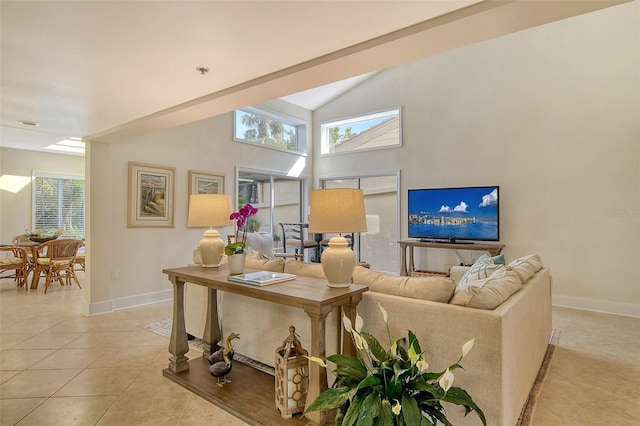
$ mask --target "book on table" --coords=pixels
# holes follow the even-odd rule
[[[295,279],[296,275],[287,273],[283,273],[266,271],[257,271],[259,272],[254,272],[237,275],[232,275],[228,276],[228,281],[245,284],[249,284],[259,286],[263,286]]]

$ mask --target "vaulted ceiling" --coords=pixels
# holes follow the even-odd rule
[[[0,5],[1,31],[1,97],[0,146],[34,150],[69,137],[110,142],[220,114],[236,108],[290,95],[479,41],[624,2],[620,1],[488,1],[482,0],[454,1],[187,1],[2,1]],[[313,109],[334,96],[327,88],[293,96],[286,99]],[[336,86],[342,92],[358,79]],[[38,126],[25,126],[21,121],[34,121]],[[207,73],[198,72],[197,67],[209,68]]]

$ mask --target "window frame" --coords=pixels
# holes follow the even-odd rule
[[[242,143],[283,152],[292,153],[306,156],[308,152],[307,130],[310,126],[309,122],[284,114],[253,106],[248,106],[233,110],[232,115],[233,122],[232,133],[234,142]],[[254,141],[241,138],[236,135],[237,125],[237,111],[241,111],[278,121],[283,124],[296,128],[296,150],[282,148],[275,146],[267,145]]]
[[[62,180],[64,179],[71,180],[80,180],[84,182],[83,211],[83,227],[81,236],[73,236],[77,238],[85,238],[87,230],[86,220],[87,216],[87,208],[86,199],[87,195],[86,184],[86,178],[84,175],[80,175],[68,173],[64,173],[43,171],[32,171],[32,183],[31,198],[32,202],[31,211],[31,229],[35,229],[37,227],[36,222],[36,209],[37,205],[36,200],[36,192],[37,188],[36,181],[39,178],[50,178]],[[58,216],[58,226],[60,221]],[[60,229],[59,225],[57,229]]]
[[[363,152],[387,149],[401,148],[403,144],[402,130],[403,116],[402,106],[368,112],[330,120],[325,120],[319,123],[319,153],[320,157],[339,155],[351,154],[359,152]],[[322,152],[328,144],[327,135],[329,128],[343,125],[371,120],[390,112],[398,111],[398,143],[396,144],[346,151]]]

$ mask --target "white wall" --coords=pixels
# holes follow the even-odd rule
[[[15,193],[4,187],[0,188],[0,243],[10,242],[14,236],[25,233],[25,229],[33,229],[32,218],[32,188],[31,179],[33,171],[71,174],[85,176],[85,157],[5,148],[0,148],[0,176],[7,180],[11,177],[19,177],[29,182]]]
[[[232,141],[232,113],[223,115],[128,140],[110,144],[90,143],[90,200],[89,227],[90,239],[88,246],[90,261],[88,268],[90,291],[86,300],[85,313],[91,315],[127,307],[164,300],[172,297],[172,287],[161,269],[182,266],[192,262],[192,254],[205,229],[187,228],[188,198],[188,170],[194,170],[225,175],[225,192],[235,198],[235,175],[237,166],[276,171],[289,170],[298,159],[298,155]],[[127,228],[128,161],[171,167],[175,167],[174,228]],[[310,121],[311,113],[273,101],[268,106]],[[234,230],[229,227],[220,230],[223,239]],[[309,165],[302,175],[311,174]]]
[[[539,253],[553,274],[555,304],[640,316],[640,244],[640,131],[639,2],[633,2],[448,52],[381,72],[342,97],[314,112],[314,121],[319,122],[397,106],[403,109],[403,148],[318,158],[314,157],[315,177],[374,173],[380,170],[401,169],[401,202],[402,234],[406,238],[406,190],[413,188],[500,184],[501,188],[501,238],[509,260],[530,253]],[[431,250],[422,261],[428,269],[442,269],[443,264],[456,261],[453,253],[446,257]]]

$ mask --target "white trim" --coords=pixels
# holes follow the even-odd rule
[[[615,302],[577,297],[558,295],[552,295],[552,304],[555,306],[572,308],[617,315],[620,315],[640,318],[640,305],[638,304]]]
[[[111,313],[115,311],[127,309],[154,304],[173,300],[173,289],[169,290],[166,290],[120,298],[107,301],[83,305],[83,315],[90,317],[103,314]]]
[[[173,289],[160,291],[125,297],[124,298],[112,299],[113,309],[114,311],[147,305],[174,300],[173,299]]]
[[[103,301],[105,302],[92,303],[88,304],[83,304],[83,315],[90,317],[92,316],[110,313],[113,311],[112,306],[112,301]]]

